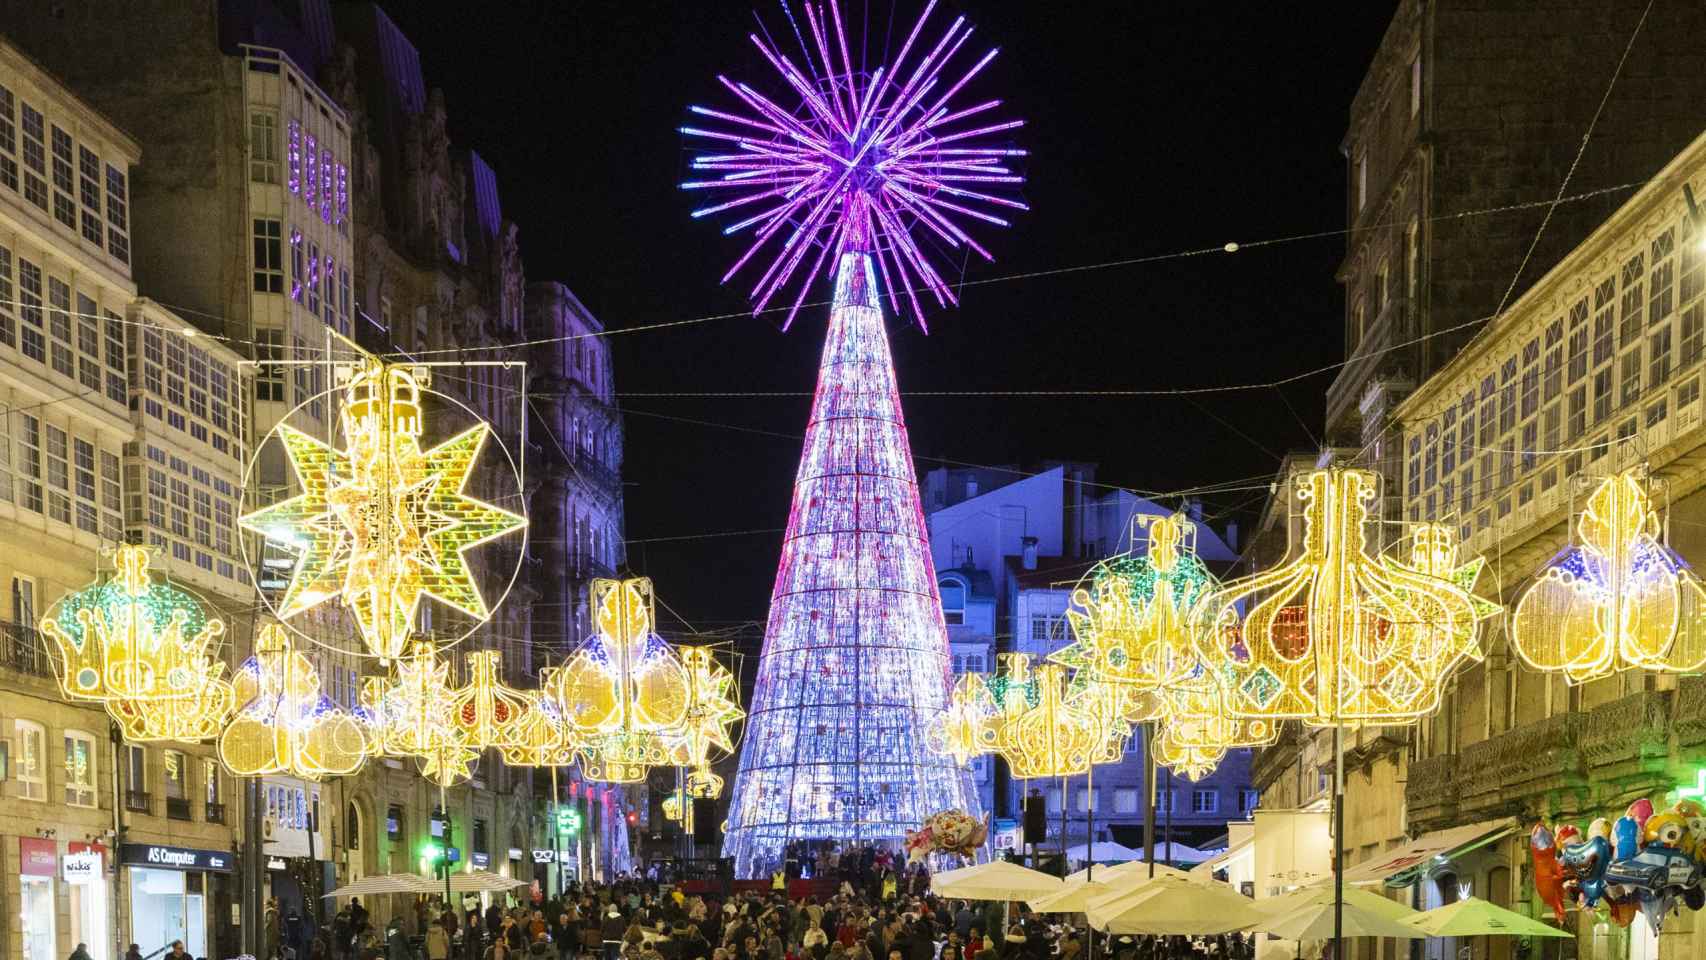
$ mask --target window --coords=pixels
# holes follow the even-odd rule
[[[16,625],[20,625],[32,630],[36,623],[35,584],[32,579],[14,575],[11,582],[11,622]]]
[[[256,400],[266,402],[281,402],[285,401],[284,378],[284,332],[278,329],[265,328],[256,330],[257,343],[255,347],[257,364],[256,385]]]
[[[249,127],[251,180],[255,182],[277,184],[279,176],[277,116],[270,112],[256,111],[251,114]]]
[[[107,192],[108,252],[121,262],[129,263],[126,172],[109,163],[106,167]]]
[[[1119,787],[1114,790],[1113,813],[1130,815],[1138,813],[1138,789],[1131,787]]]
[[[163,779],[167,816],[172,819],[190,820],[188,777],[189,773],[189,759],[180,751],[167,749],[162,752],[163,770]]]
[[[71,342],[70,307],[71,303],[70,288],[66,282],[50,276],[48,280],[49,328],[52,340],[51,347],[51,365],[55,371],[69,378],[74,376]]]
[[[1055,637],[1057,627],[1062,619],[1058,617],[1052,617],[1046,614],[1033,614],[1030,619],[1030,638],[1033,643],[1047,643]]]
[[[1239,813],[1249,813],[1255,810],[1259,803],[1259,793],[1256,789],[1246,788],[1239,791]]]
[[[1405,278],[1407,295],[1412,305],[1417,301],[1420,269],[1419,262],[1419,224],[1413,220],[1405,230]]]
[[[1360,212],[1366,204],[1368,180],[1367,160],[1366,153],[1359,153],[1355,162],[1356,186],[1356,209]]]
[[[963,584],[955,579],[945,579],[939,582],[939,589],[945,624],[960,625],[964,623],[965,591]]]
[[[255,292],[270,293],[283,293],[281,224],[279,220],[258,218],[253,221],[253,288]]]
[[[489,851],[486,820],[482,819],[474,819],[471,837],[471,849],[476,852],[487,853]]]
[[[300,231],[293,227],[290,233],[291,261],[291,279],[290,298],[300,303],[303,297],[304,269],[303,239]]]
[[[387,809],[386,826],[387,839],[393,842],[400,840],[403,835],[403,812],[401,807],[393,805]]]
[[[13,722],[18,755],[15,767],[17,780],[19,785],[18,796],[24,799],[42,801],[46,800],[46,775],[47,767],[45,730],[39,723],[18,719]]]
[[[126,786],[128,791],[146,793],[149,783],[147,774],[146,751],[145,747],[139,744],[126,744]]]
[[[1218,811],[1218,791],[1211,789],[1197,789],[1193,791],[1192,804],[1192,812],[1197,813],[1214,813]]]
[[[1155,809],[1157,813],[1169,813],[1174,812],[1175,803],[1174,805],[1175,792],[1170,790],[1158,789],[1156,793],[1155,804]]]
[[[1078,787],[1074,792],[1074,809],[1080,813],[1087,813],[1091,809],[1094,797],[1094,791],[1087,787]]]
[[[64,735],[65,761],[65,778],[64,801],[68,805],[90,807],[97,806],[96,781],[96,753],[94,736],[81,731],[67,730]]]

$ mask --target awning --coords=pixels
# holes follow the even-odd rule
[[[1193,875],[1199,875],[1205,877],[1212,877],[1215,871],[1221,869],[1234,859],[1247,853],[1253,853],[1254,842],[1253,838],[1231,846],[1210,859],[1202,862],[1192,867],[1189,872]]]
[[[1453,859],[1514,832],[1519,825],[1514,817],[1450,828],[1425,834],[1399,848],[1347,869],[1344,875],[1345,882],[1355,884],[1385,883],[1388,887],[1405,887],[1417,882],[1433,864]]]

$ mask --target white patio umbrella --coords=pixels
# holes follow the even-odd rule
[[[334,897],[381,894],[430,892],[434,888],[432,881],[413,874],[388,874],[365,877],[323,895],[323,897]]]
[[[1158,877],[1126,891],[1118,892],[1090,901],[1085,912],[1092,926],[1112,934],[1136,934],[1204,936],[1244,929],[1260,922],[1264,916],[1254,908],[1251,900],[1223,885],[1197,883],[1175,877]]]
[[[1330,939],[1334,936],[1336,907],[1333,886],[1328,884],[1311,887],[1285,899],[1286,903],[1274,905],[1282,912],[1266,914],[1252,929],[1296,941]],[[1403,921],[1416,916],[1418,912],[1379,895],[1354,887],[1346,887],[1342,904],[1342,934],[1346,937],[1372,936],[1399,939],[1422,939],[1429,936]]]
[[[936,873],[931,878],[931,889],[937,896],[970,900],[1014,900],[1029,901],[1060,890],[1064,883],[1058,878],[1005,861],[993,861],[988,863]]]
[[[1117,878],[1136,875],[1148,878],[1150,870],[1149,861],[1133,860],[1111,866],[1099,866],[1094,869],[1092,878],[1090,869],[1080,870],[1067,876],[1066,881],[1092,879],[1099,884],[1105,880],[1111,882]],[[1190,877],[1186,872],[1163,863],[1155,863],[1154,868],[1154,877],[1171,876],[1183,879]]]
[[[1474,897],[1469,897],[1447,905],[1411,916],[1402,921],[1428,936],[1444,937],[1495,935],[1573,937],[1573,933]]]
[[[453,892],[501,892],[525,885],[528,881],[505,877],[485,870],[477,870],[451,874],[450,887]],[[424,892],[443,891],[443,883],[437,883]]]
[[[1069,878],[1058,891],[1027,901],[1028,906],[1036,913],[1077,913],[1085,910],[1089,901],[1116,892],[1114,884],[1100,880],[1091,882],[1081,878],[1075,879]]]
[[[1081,844],[1067,848],[1067,856],[1069,860],[1077,861],[1092,860],[1097,862],[1112,861],[1129,861],[1142,856],[1141,852],[1112,841],[1098,841],[1092,844]]]

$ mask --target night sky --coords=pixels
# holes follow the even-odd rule
[[[497,170],[506,214],[519,224],[528,279],[564,281],[609,328],[626,428],[626,524],[632,570],[654,577],[661,600],[701,632],[763,624],[827,312],[806,310],[787,335],[769,318],[742,316],[626,335],[624,328],[742,312],[744,290],[716,284],[743,246],[689,215],[683,124],[688,104],[730,107],[714,76],[721,71],[780,98],[780,82],[745,39],[759,15],[776,31],[786,24],[775,2],[581,2],[570,4],[488,4],[442,20],[437,5],[393,3],[387,9],[419,47],[429,82],[446,90],[453,142],[479,151]],[[1287,4],[1152,2],[1121,4],[951,0],[977,28],[960,61],[999,45],[1003,53],[958,99],[1002,97],[1027,124],[1013,139],[1031,151],[1025,197],[1033,208],[1010,229],[977,232],[998,261],[970,263],[963,278],[978,281],[1344,228],[1345,161],[1338,152],[1353,95],[1393,12],[1393,3],[1344,4],[1315,17]],[[913,397],[909,391],[1153,389],[1270,381],[1342,360],[1342,293],[1333,276],[1345,242],[1333,236],[1248,249],[978,284],[964,288],[960,310],[931,314],[931,334],[890,322],[899,379],[920,474],[942,463],[1029,464],[1049,457],[1100,462],[1100,481],[1147,492],[1270,478],[1286,449],[1317,447],[1329,372],[1289,386],[1196,398]],[[870,0],[872,31],[909,29],[921,2]],[[1255,511],[1266,490],[1207,496],[1208,510],[1222,516]],[[724,399],[637,396],[646,392],[785,391],[794,396]],[[850,25],[868,15],[864,0],[841,0]]]

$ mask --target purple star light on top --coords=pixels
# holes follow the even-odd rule
[[[710,201],[692,212],[695,218],[722,213],[733,219],[724,234],[751,232],[751,243],[721,280],[726,283],[745,267],[763,268],[749,294],[756,314],[787,288],[796,287],[783,327],[787,328],[826,264],[838,264],[845,250],[872,254],[890,301],[899,313],[903,297],[922,328],[925,323],[920,291],[944,308],[957,298],[933,260],[969,249],[990,260],[992,256],[966,232],[974,221],[1006,226],[1005,212],[1029,208],[1013,195],[1024,179],[1012,166],[1026,152],[995,141],[998,135],[1021,126],[1023,121],[996,119],[1000,99],[960,106],[954,98],[998,53],[994,48],[962,70],[944,73],[973,32],[963,17],[955,18],[933,44],[921,38],[937,0],[930,0],[890,63],[868,62],[884,44],[879,36],[850,48],[838,1],[804,4],[804,34],[784,0],[783,6],[799,40],[798,62],[772,40],[754,33],[748,37],[785,82],[792,111],[748,84],[717,77],[739,104],[733,111],[691,106],[707,125],[679,128],[706,146],[691,162],[698,178],[681,184],[683,190],[706,192]]]

